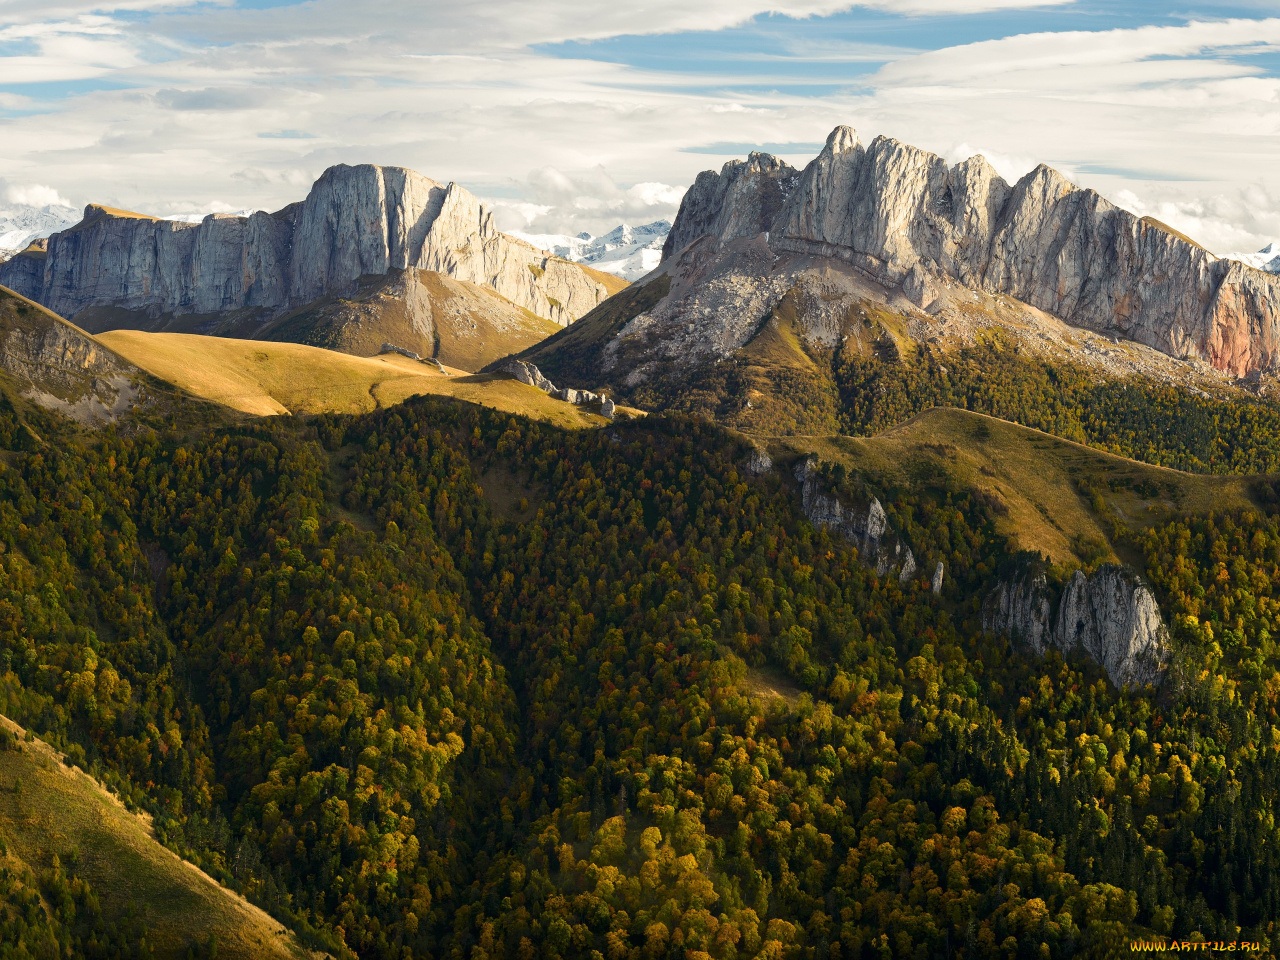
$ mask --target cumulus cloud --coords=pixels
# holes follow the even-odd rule
[[[16,184],[0,179],[0,195],[8,205],[38,207],[52,206],[68,207],[72,205],[55,188],[40,184]]]
[[[621,223],[635,224],[674,218],[685,188],[657,182],[643,182],[624,187],[617,184],[602,165],[592,169],[569,174],[548,166],[532,172],[524,180],[513,185],[523,199],[491,198],[486,201],[494,208],[499,227],[531,233],[600,234]]]
[[[0,113],[8,111],[0,173],[15,183],[55,183],[63,192],[135,209],[277,208],[302,196],[313,179],[334,162],[405,165],[490,198],[508,228],[570,233],[674,215],[683,186],[712,159],[694,150],[714,143],[820,143],[837,122],[892,135],[956,159],[980,151],[1011,181],[1042,160],[1115,199],[1167,210],[1162,220],[1229,240],[1228,219],[1235,216],[1242,245],[1262,245],[1280,226],[1248,201],[1248,191],[1267,182],[1280,147],[1280,81],[1253,66],[1249,55],[1280,50],[1280,19],[1231,20],[1123,30],[1026,34],[925,52],[847,44],[809,31],[824,63],[887,61],[877,72],[815,92],[792,89],[766,59],[724,65],[726,73],[640,66],[546,54],[536,45],[632,34],[722,29],[765,13],[814,18],[856,6],[916,16],[1051,5],[1037,0],[722,0],[654,0],[646,5],[510,0],[479,4],[325,0],[253,11],[179,0],[51,0],[43,5],[0,0],[0,42],[15,44],[13,56],[0,56],[0,81],[20,84],[34,79],[103,80],[103,88],[40,107],[40,94],[0,93]],[[787,56],[811,65],[812,50],[797,44]]]

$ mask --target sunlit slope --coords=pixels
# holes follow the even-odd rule
[[[893,481],[952,483],[986,492],[996,505],[999,529],[1022,548],[1045,553],[1056,562],[1078,559],[1090,540],[1115,548],[1116,525],[1134,532],[1176,515],[1253,507],[1250,477],[1191,474],[1137,462],[1002,420],[953,408],[935,408],[877,436],[866,438],[838,437],[789,437],[771,441],[771,449],[816,453],[825,459]]]
[[[191,945],[205,946],[213,934],[219,959],[270,960],[311,956],[278,922],[157,843],[145,819],[127,811],[118,800],[86,773],[64,764],[58,752],[42,741],[22,742],[22,730],[2,716],[0,723],[18,735],[18,749],[0,749],[0,833],[9,860],[17,860],[37,874],[49,868],[55,855],[65,864],[75,861],[75,872],[90,883],[107,918],[121,916],[130,906],[144,917],[148,942],[158,960],[187,957]]]
[[[121,330],[98,334],[98,340],[139,367],[199,397],[251,414],[361,413],[392,405],[419,394],[448,396],[568,427],[587,426],[604,422],[600,417],[501,375],[470,375],[458,369],[441,374],[435,367],[393,354],[364,358],[299,344]]]

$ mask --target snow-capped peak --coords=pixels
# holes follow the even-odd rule
[[[0,261],[30,246],[31,242],[73,225],[81,219],[80,211],[72,207],[60,205],[47,205],[42,207],[22,205],[0,209]]]
[[[1280,274],[1280,242],[1271,242],[1256,253],[1247,253],[1229,254],[1224,258],[1235,260],[1264,271],[1275,274]]]
[[[510,230],[512,235],[564,259],[589,265],[593,268],[619,276],[629,281],[635,281],[654,269],[661,260],[662,246],[672,225],[666,219],[638,226],[621,225],[598,237],[585,232],[575,236],[548,234],[531,234]]]

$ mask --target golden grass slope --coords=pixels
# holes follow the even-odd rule
[[[1250,477],[1191,474],[1133,461],[1002,420],[953,408],[935,408],[875,437],[785,437],[769,442],[771,450],[818,454],[819,458],[898,481],[926,482],[942,475],[986,494],[997,504],[998,528],[1020,548],[1040,552],[1059,563],[1079,561],[1080,538],[1106,543],[1116,558],[1115,525],[1135,532],[1180,515],[1254,507]],[[1080,479],[1099,494],[1101,509],[1080,491]]]
[[[155,841],[147,820],[126,810],[118,800],[85,772],[64,764],[59,753],[43,741],[20,742],[25,732],[10,720],[0,716],[0,723],[18,735],[20,749],[0,750],[0,832],[10,859],[20,860],[35,873],[49,868],[55,855],[63,862],[76,858],[76,872],[91,884],[107,917],[120,916],[132,905],[146,920],[148,942],[159,960],[185,957],[191,944],[205,944],[213,933],[219,957],[228,960],[298,960],[312,956],[281,924]]]
[[[396,404],[416,395],[448,396],[572,428],[604,424],[605,419],[499,374],[470,375],[458,369],[446,376],[432,366],[393,354],[364,358],[300,344],[120,330],[98,335],[98,340],[142,369],[194,395],[251,414],[262,415],[365,412]]]
[[[342,296],[325,296],[261,327],[243,326],[256,339],[307,344],[364,357],[376,356],[385,341],[463,370],[476,372],[490,363],[541,342],[561,329],[556,323],[518,306],[489,288],[425,270],[402,270],[363,279]],[[220,326],[218,333],[234,335],[242,331]]]

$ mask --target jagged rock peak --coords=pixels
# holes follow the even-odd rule
[[[982,156],[952,165],[939,156],[883,136],[862,147],[853,129],[838,126],[818,155],[798,175],[783,163],[766,163],[760,155],[701,174],[688,192],[664,248],[664,260],[705,239],[719,250],[742,238],[764,236],[773,254],[840,259],[892,289],[912,277],[911,297],[922,310],[928,302],[914,268],[991,294],[1010,296],[1077,326],[1137,341],[1178,358],[1198,358],[1237,376],[1280,367],[1280,278],[1214,255],[1163,225],[1119,208],[1092,190],[1079,188],[1053,168],[1042,164],[1009,186]]]
[[[664,243],[663,258],[667,258],[702,236],[711,235],[722,241],[761,234],[769,229],[797,181],[797,171],[783,160],[768,154],[755,152],[746,160],[727,161],[718,174],[709,170],[700,174],[684,196],[675,222]]]
[[[1040,655],[1051,645],[1067,653],[1081,653],[1101,665],[1115,686],[1160,684],[1169,655],[1169,633],[1153,594],[1138,575],[1121,565],[1106,564],[1087,575],[1078,569],[1057,597],[1057,614],[1053,614],[1055,593],[1042,569],[1035,565],[1001,581],[988,597],[983,609],[983,628],[990,633],[1005,634]]]
[[[823,152],[833,156],[857,149],[862,145],[855,129],[844,125],[839,125],[833,129],[827,138]]]

